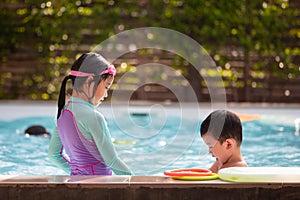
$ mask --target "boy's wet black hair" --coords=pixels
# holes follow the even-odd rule
[[[33,125],[29,127],[24,131],[24,134],[34,135],[35,136],[39,136],[43,135],[46,136],[50,136],[50,134],[46,129],[46,128],[40,125]]]
[[[214,138],[222,143],[227,139],[233,138],[236,141],[238,146],[240,146],[242,142],[242,125],[240,119],[235,113],[225,110],[217,110],[213,112],[201,123],[200,133],[202,138],[205,134],[209,134],[213,136]]]

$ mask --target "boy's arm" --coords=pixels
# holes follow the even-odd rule
[[[214,173],[217,173],[219,169],[219,164],[217,160],[213,163],[213,165],[208,169],[210,170]]]

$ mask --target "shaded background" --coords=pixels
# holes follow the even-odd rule
[[[0,44],[1,48],[0,53],[1,60],[0,71],[0,99],[57,100],[61,80],[67,73],[75,59],[81,53],[90,51],[98,44],[113,35],[133,28],[153,26],[166,28],[178,31],[191,37],[204,47],[217,64],[217,75],[208,70],[203,72],[204,76],[212,78],[219,76],[223,77],[228,102],[300,102],[300,3],[296,0],[234,0],[228,1],[208,0],[142,0],[138,1],[130,0],[119,1],[109,0],[87,0],[69,1],[65,0],[49,1],[32,0],[14,1],[4,1],[0,2]],[[125,73],[133,73],[120,88],[111,87],[125,92],[130,91],[143,77],[135,76],[135,68],[146,63],[159,63],[173,67],[177,73],[167,78],[182,86],[187,85],[182,79],[183,75],[195,90],[199,102],[210,102],[210,96],[203,77],[183,58],[166,51],[155,49],[141,49],[127,54],[117,59],[114,63],[119,73],[117,79]],[[147,84],[138,88],[132,95],[131,100],[177,101],[176,96],[167,88],[158,84]]]

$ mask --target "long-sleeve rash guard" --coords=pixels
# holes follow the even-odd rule
[[[96,109],[93,105],[79,98],[71,97],[58,120],[50,141],[48,156],[59,168],[72,175],[111,175],[111,168],[116,175],[130,175],[132,173],[125,163],[119,158],[114,146],[112,143],[110,133],[104,116],[99,112]],[[65,150],[69,158],[63,155],[63,150]]]

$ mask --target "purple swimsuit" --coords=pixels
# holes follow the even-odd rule
[[[98,150],[94,141],[90,141],[84,137],[77,126],[76,121],[71,111],[65,108],[62,112],[57,122],[57,129],[63,145],[60,154],[69,164],[71,168],[71,175],[112,175],[112,170],[108,167],[106,165],[99,151]],[[63,148],[64,148],[70,159],[67,159],[64,157],[62,152]]]

